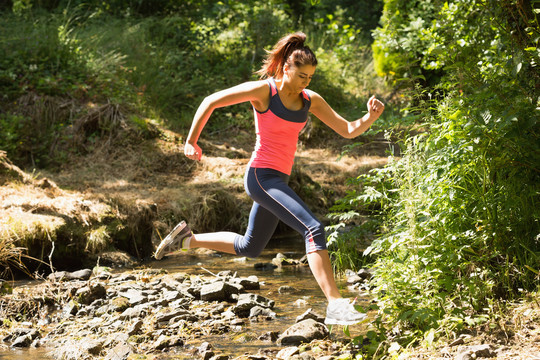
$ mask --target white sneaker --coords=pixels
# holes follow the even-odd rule
[[[193,234],[189,227],[185,221],[181,221],[161,242],[157,248],[155,252],[154,257],[159,260],[166,254],[175,252],[181,250],[186,252],[189,248],[189,243]]]
[[[325,320],[325,324],[330,325],[352,325],[360,322],[364,320],[367,316],[367,315],[358,311],[354,308],[354,301],[352,302],[344,298],[341,298],[330,301],[327,307],[327,312]]]

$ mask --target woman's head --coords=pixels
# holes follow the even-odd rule
[[[310,48],[304,45],[306,35],[302,32],[297,32],[285,36],[278,41],[272,50],[268,52],[267,58],[265,59],[261,68],[257,73],[261,75],[261,78],[274,77],[279,79],[283,77],[285,65],[297,68],[306,65],[317,66],[317,61],[316,56]]]

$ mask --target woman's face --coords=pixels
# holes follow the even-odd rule
[[[299,93],[303,91],[309,84],[316,70],[316,66],[310,65],[305,65],[298,67],[285,65],[285,76],[284,80],[292,90]]]

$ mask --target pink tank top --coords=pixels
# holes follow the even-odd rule
[[[311,103],[311,98],[305,90],[302,92],[303,96],[304,107],[297,111],[293,111],[286,108],[279,97],[274,79],[270,78],[268,82],[270,89],[270,103],[268,108],[265,112],[260,112],[254,109],[256,132],[256,141],[255,148],[248,166],[255,168],[270,168],[281,172],[290,175],[292,168],[297,147],[298,137],[300,132],[306,124],[308,113]]]

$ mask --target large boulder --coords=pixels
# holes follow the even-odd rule
[[[295,324],[287,329],[278,339],[277,343],[281,346],[295,346],[299,345],[303,343],[308,343],[314,340],[319,339],[323,339],[327,337],[329,333],[328,328],[323,324],[312,319],[307,319],[302,321]]]

